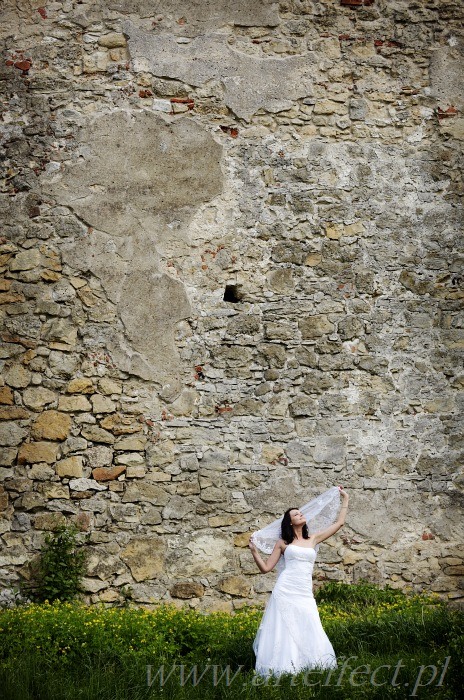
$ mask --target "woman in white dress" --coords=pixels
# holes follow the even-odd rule
[[[333,647],[322,626],[312,588],[312,573],[318,545],[334,534],[344,525],[348,506],[349,496],[340,485],[339,490],[343,497],[343,503],[336,522],[322,530],[309,535],[306,519],[299,508],[291,508],[286,511],[281,522],[281,535],[266,562],[262,559],[252,538],[249,544],[252,554],[261,573],[266,573],[272,570],[283,556],[283,566],[265,610],[253,646],[256,657],[256,672],[265,677],[287,673],[295,674],[303,670],[336,667],[337,661]]]

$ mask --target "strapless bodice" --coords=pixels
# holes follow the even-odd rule
[[[284,556],[286,565],[291,561],[298,561],[311,562],[313,565],[316,558],[316,550],[313,548],[298,546],[299,545],[288,544],[284,552]]]
[[[283,567],[281,572],[278,577],[274,591],[274,595],[278,595],[282,594],[284,598],[295,595],[302,595],[306,597],[313,597],[312,588],[312,573],[317,553],[314,548],[302,547],[297,545],[289,544],[286,548],[283,555]]]

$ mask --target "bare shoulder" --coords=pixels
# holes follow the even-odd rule
[[[277,540],[275,545],[275,549],[279,549],[282,551],[284,551],[287,545],[287,543],[281,538]]]

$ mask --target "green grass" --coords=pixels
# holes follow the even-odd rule
[[[347,700],[419,697],[452,700],[460,696],[463,677],[462,656],[463,614],[435,597],[409,596],[389,588],[381,589],[366,583],[351,586],[335,583],[324,586],[317,594],[319,611],[323,625],[336,651],[339,667],[329,676],[327,671],[271,679],[266,683],[253,674],[254,658],[251,645],[263,611],[257,608],[245,608],[232,615],[224,613],[201,614],[192,609],[161,605],[150,611],[139,608],[109,608],[69,603],[26,605],[0,612],[0,685],[4,700],[140,700],[156,698],[207,700],[243,698],[247,700],[276,699],[342,698]],[[444,669],[442,684],[437,685]]]

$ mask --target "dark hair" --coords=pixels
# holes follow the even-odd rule
[[[295,538],[295,534],[291,522],[290,512],[293,510],[299,510],[296,508],[290,508],[285,511],[282,519],[281,528],[281,536],[287,544],[291,544],[294,538]],[[307,524],[305,524],[302,529],[303,538],[308,539],[309,535],[308,531]]]

